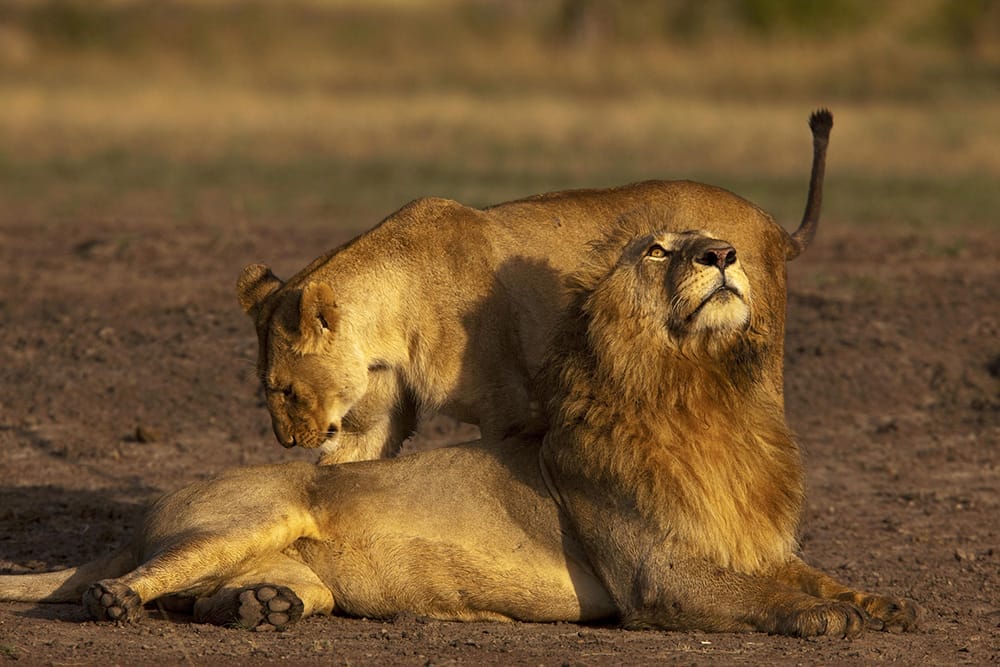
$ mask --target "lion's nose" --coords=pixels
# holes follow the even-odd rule
[[[330,423],[327,428],[326,437],[331,438],[335,437],[339,433],[340,425],[336,423]]]
[[[696,261],[701,264],[708,266],[716,266],[723,271],[730,266],[736,261],[736,249],[727,244],[715,246],[707,249],[698,257]]]

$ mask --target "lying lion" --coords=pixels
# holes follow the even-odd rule
[[[570,312],[545,377],[552,426],[545,438],[518,437],[430,451],[396,459],[327,466],[293,463],[237,469],[165,496],[152,507],[134,543],[114,556],[59,573],[0,577],[0,600],[65,601],[80,598],[95,619],[122,622],[139,620],[145,604],[168,595],[192,597],[194,620],[260,629],[283,629],[303,616],[332,612],[380,619],[404,612],[448,620],[592,621],[616,619],[626,626],[852,637],[869,627],[906,630],[915,626],[919,608],[912,602],[850,590],[798,559],[794,537],[802,501],[802,474],[797,447],[784,422],[780,397],[770,385],[765,362],[780,343],[767,293],[781,278],[768,277],[732,245],[705,233],[662,231],[627,242],[622,235],[607,240],[577,280]]]
[[[622,217],[648,213],[653,222],[644,231],[701,229],[734,243],[762,276],[784,271],[784,261],[797,255],[810,241],[819,217],[825,153],[833,116],[824,110],[810,117],[814,149],[810,194],[801,226],[790,236],[758,207],[722,189],[688,181],[652,181],[611,189],[556,192],[479,210],[444,199],[420,199],[402,208],[369,232],[319,258],[284,284],[263,264],[248,265],[238,281],[239,303],[254,320],[259,341],[258,368],[277,440],[284,446],[320,447],[323,464],[393,456],[413,430],[421,413],[440,412],[479,426],[485,440],[544,430],[535,380],[552,330],[567,301],[565,281],[587,255],[589,244],[620,224]],[[784,291],[763,283],[772,325],[779,326],[777,313],[784,308]],[[780,342],[765,371],[776,391],[782,391]]]

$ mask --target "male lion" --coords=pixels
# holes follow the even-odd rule
[[[94,619],[127,622],[140,618],[143,604],[172,594],[192,597],[195,620],[261,629],[283,628],[304,615],[331,612],[382,618],[406,611],[439,619],[554,621],[618,620],[628,626],[851,637],[868,628],[908,629],[915,626],[919,609],[911,602],[853,591],[804,564],[792,552],[802,497],[801,469],[796,445],[783,421],[780,397],[766,381],[767,349],[780,343],[761,317],[768,285],[781,280],[751,271],[733,245],[701,232],[659,232],[625,243],[620,235],[609,240],[577,282],[576,295],[546,377],[551,392],[551,429],[544,439],[524,436],[430,451],[395,459],[322,467],[298,462],[233,470],[168,495],[153,506],[133,544],[114,556],[59,573],[0,577],[0,600],[64,601],[80,594]]]
[[[259,345],[258,366],[276,439],[284,446],[321,447],[321,463],[332,463],[379,458],[395,455],[422,413],[437,411],[479,426],[486,440],[543,430],[535,381],[552,329],[567,302],[565,279],[587,255],[590,240],[601,238],[625,218],[646,212],[653,222],[644,231],[702,229],[739,246],[755,272],[784,274],[784,262],[798,254],[813,236],[819,217],[825,154],[833,117],[825,109],[810,117],[814,148],[810,193],[800,228],[791,236],[755,205],[721,188],[685,181],[651,181],[604,190],[578,190],[545,194],[480,210],[442,199],[420,199],[405,206],[365,234],[321,257],[283,284],[264,264],[248,265],[238,281],[239,302],[255,322]],[[783,286],[762,294],[775,325],[784,306]],[[781,342],[767,365],[767,381],[781,393]]]

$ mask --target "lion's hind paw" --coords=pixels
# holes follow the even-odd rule
[[[119,624],[138,622],[144,615],[143,606],[139,597],[131,588],[114,580],[104,580],[93,584],[84,592],[82,602],[84,606],[92,618],[97,621],[113,622]]]
[[[284,586],[264,584],[243,588],[237,595],[236,624],[242,627],[256,631],[282,631],[302,617],[304,606],[300,598],[290,589]]]

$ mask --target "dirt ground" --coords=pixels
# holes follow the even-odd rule
[[[800,532],[804,558],[854,586],[912,598],[927,608],[924,630],[904,635],[869,633],[857,640],[801,640],[761,635],[643,632],[567,624],[458,624],[408,617],[389,622],[340,618],[310,618],[285,633],[253,633],[194,624],[154,609],[144,623],[129,628],[93,624],[76,605],[0,604],[0,660],[28,664],[253,664],[276,661],[333,664],[822,664],[893,662],[904,664],[983,664],[1000,662],[1000,333],[1000,238],[988,230],[927,234],[868,231],[826,220],[816,244],[790,267],[786,370],[788,418],[800,437],[807,467],[808,497]],[[284,277],[345,237],[315,229],[215,226],[92,220],[80,225],[4,224],[0,240],[0,573],[56,569],[111,551],[135,527],[142,504],[158,494],[227,467],[307,456],[281,449],[274,440],[253,372],[256,343],[250,320],[240,312],[234,294],[235,279],[246,262],[267,261]],[[442,442],[469,433],[438,419],[424,428],[423,442]]]

